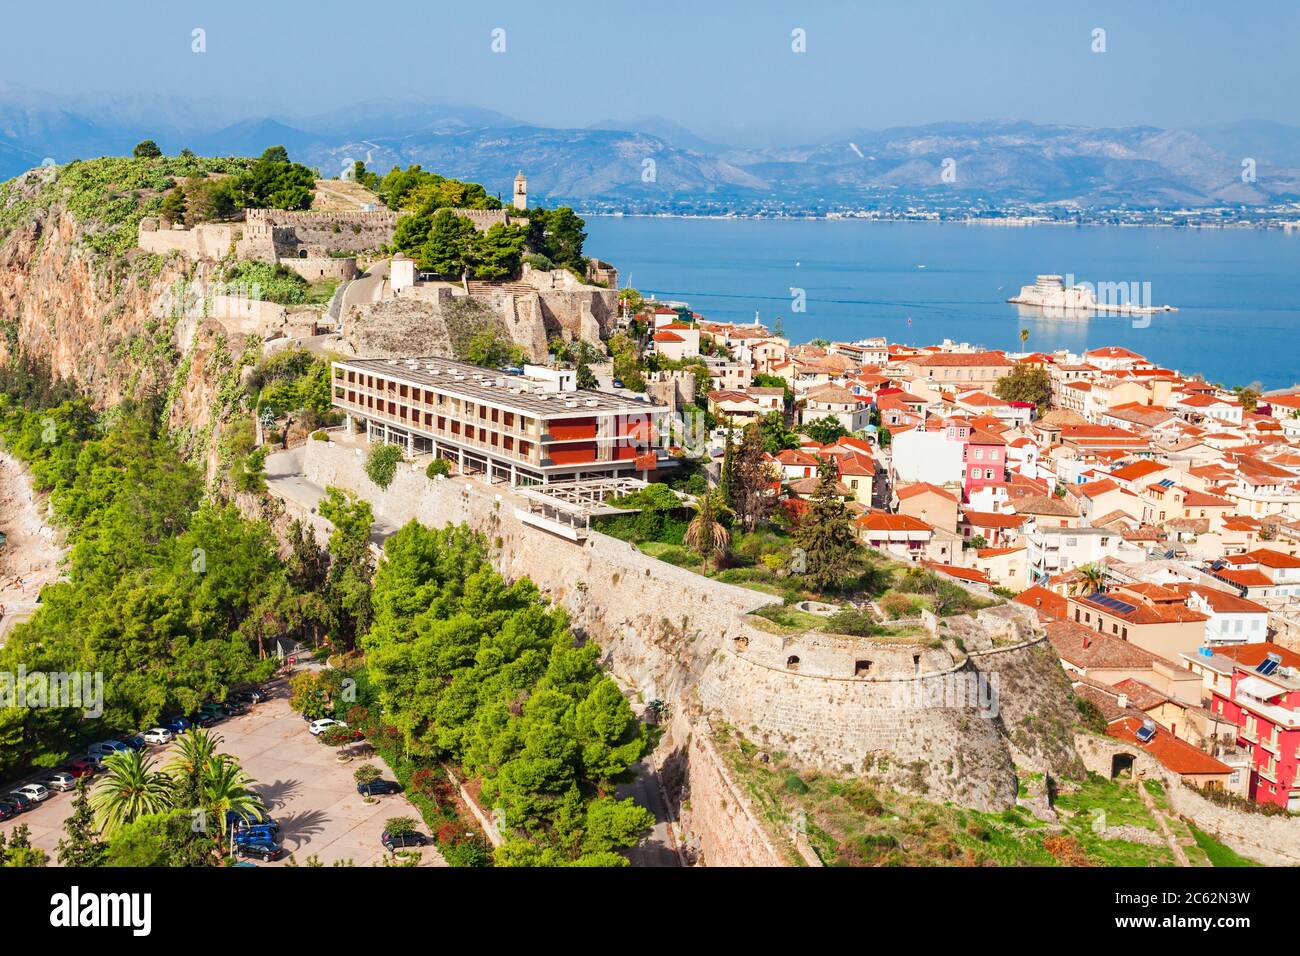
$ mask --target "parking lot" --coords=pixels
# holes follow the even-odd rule
[[[401,795],[379,797],[369,806],[357,792],[352,772],[363,763],[370,762],[380,768],[385,779],[394,779],[390,768],[375,755],[338,763],[335,749],[321,744],[308,733],[308,723],[290,709],[283,681],[272,686],[270,699],[254,707],[249,713],[218,722],[211,730],[225,739],[219,749],[236,757],[253,780],[270,813],[280,824],[285,857],[275,863],[256,862],[260,866],[284,866],[291,853],[301,866],[312,855],[327,866],[347,859],[357,866],[378,865],[388,854],[379,843],[386,819],[406,815],[420,821],[419,812]],[[29,825],[33,845],[49,852],[51,865],[58,865],[54,853],[73,803],[73,793],[54,793],[47,801],[0,826],[7,833],[20,823]],[[423,867],[447,865],[432,845],[421,849]],[[165,762],[166,747],[152,747],[151,751]]]

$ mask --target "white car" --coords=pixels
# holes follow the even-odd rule
[[[153,727],[146,731],[141,735],[146,742],[150,744],[166,744],[172,741],[175,735],[169,729],[161,727]]]
[[[75,789],[77,782],[77,777],[70,773],[62,771],[58,771],[53,773],[48,777],[42,781],[42,785],[51,790],[66,791]]]
[[[23,796],[35,802],[42,802],[50,797],[51,793],[46,787],[39,784],[32,783],[21,786],[10,792]]]
[[[312,722],[309,726],[309,731],[313,736],[317,736],[330,728],[335,727],[347,728],[347,724],[345,722],[330,718],[324,718]]]

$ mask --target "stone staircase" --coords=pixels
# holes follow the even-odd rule
[[[537,290],[527,283],[516,281],[498,281],[470,280],[468,284],[469,293],[473,296],[488,296],[494,293],[504,292],[518,295],[535,293]]]

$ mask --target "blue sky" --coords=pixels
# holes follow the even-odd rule
[[[840,2],[611,0],[601,3],[318,2],[65,2],[54,7],[22,6],[0,38],[0,81],[61,93],[126,92],[217,98],[242,113],[309,114],[343,103],[378,98],[439,99],[491,108],[529,122],[555,126],[584,126],[600,120],[662,116],[708,137],[791,143],[813,136],[934,121],[1000,118],[1092,125],[1190,126],[1254,117],[1300,125],[1300,58],[1294,54],[1300,16],[1297,0],[1239,5],[1192,0],[1160,2]],[[206,29],[207,53],[191,53],[191,29]],[[791,52],[791,30],[806,30],[807,53]],[[505,29],[506,51],[495,55],[490,48],[494,28]],[[1093,29],[1106,30],[1106,53],[1091,52]]]

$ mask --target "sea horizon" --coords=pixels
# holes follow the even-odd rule
[[[1032,225],[1077,225],[1047,222],[973,233],[953,227],[985,225],[963,220],[929,221],[877,220],[854,217],[802,218],[601,215],[588,217],[588,251],[619,268],[620,282],[654,297],[683,300],[712,320],[780,322],[791,339],[856,339],[882,335],[903,344],[926,345],[948,340],[1019,351],[1021,328],[1031,331],[1026,349],[1045,351],[1063,348],[1076,352],[1101,345],[1119,345],[1140,352],[1157,363],[1231,386],[1256,382],[1271,390],[1300,382],[1300,363],[1292,343],[1300,331],[1300,237],[1280,230],[1235,227],[1222,229],[1111,227],[1033,232]],[[1148,284],[1151,305],[1172,305],[1179,311],[1154,315],[1053,318],[1005,302],[1041,274],[1072,276],[1078,282]]]

